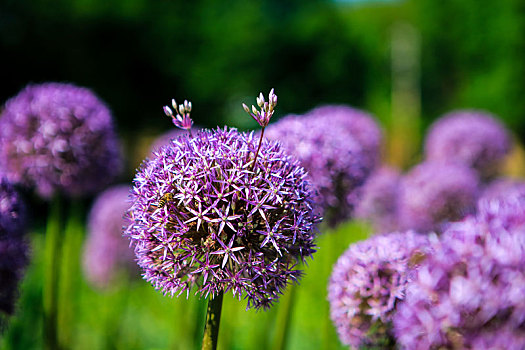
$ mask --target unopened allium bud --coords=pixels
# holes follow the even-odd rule
[[[121,161],[120,152],[109,109],[90,90],[69,84],[53,83],[47,83],[38,85],[29,85],[16,96],[6,102],[5,108],[0,118],[0,164],[10,181],[28,186],[34,186],[40,195],[47,198],[59,191],[72,196],[88,194],[98,191],[112,181],[121,169]]]
[[[247,105],[243,103],[243,107],[246,112],[255,119],[262,128],[264,128],[268,125],[271,118],[274,112],[275,107],[277,104],[277,96],[274,92],[274,89],[272,88],[269,94],[269,102],[266,102],[262,93],[257,98],[257,104],[261,110],[259,112],[256,107],[252,105],[251,113]]]
[[[399,307],[393,319],[396,338],[402,349],[525,349],[525,301],[523,297],[525,290],[525,238],[523,227],[505,229],[501,226],[487,225],[483,218],[469,218],[461,222],[451,225],[443,234],[439,242],[435,243],[433,252],[421,264],[407,290],[405,301]]]
[[[398,208],[399,186],[401,176],[398,171],[392,168],[384,166],[372,173],[360,190],[359,199],[355,211],[356,218],[362,219],[370,222],[376,232],[386,233],[394,231],[398,226]]]
[[[297,157],[308,172],[318,193],[316,201],[325,214],[328,223],[333,226],[351,217],[357,200],[357,194],[356,189],[362,185],[377,164],[380,133],[378,128],[366,113],[351,108],[338,106],[334,107],[319,108],[303,116],[291,115],[283,118],[276,123],[269,126],[266,134],[269,139],[279,141],[289,152]],[[366,136],[370,136],[374,140],[368,140]]]
[[[193,120],[190,118],[190,114],[192,107],[191,102],[185,100],[183,104],[177,105],[176,101],[172,98],[172,105],[176,113],[174,114],[170,107],[166,106],[163,107],[164,112],[167,116],[171,118],[174,125],[179,128],[186,130],[190,130],[193,124]]]
[[[134,258],[133,249],[129,247],[129,240],[122,237],[122,233],[124,224],[124,215],[131,205],[128,199],[130,188],[128,185],[118,185],[109,188],[98,195],[90,211],[88,219],[88,236],[84,246],[83,265],[84,272],[89,282],[93,285],[99,288],[105,288],[110,287],[118,274],[127,273],[137,273]]]
[[[132,205],[127,214],[129,223],[124,233],[134,245],[138,263],[144,270],[144,278],[165,294],[179,295],[196,287],[198,294],[206,296],[231,290],[234,296],[248,298],[248,307],[268,307],[279,297],[288,283],[297,280],[301,273],[295,264],[311,256],[315,249],[313,229],[318,221],[312,210],[311,194],[304,170],[295,159],[287,155],[277,143],[262,140],[258,159],[253,158],[260,141],[252,134],[240,133],[234,129],[224,129],[198,131],[194,137],[182,136],[155,152],[153,158],[142,165],[135,178],[132,193]]]
[[[479,193],[478,177],[473,170],[461,164],[438,162],[425,162],[416,166],[401,179],[398,206],[399,222],[402,229],[412,229],[422,232],[439,231],[449,222],[460,220],[466,216],[475,212],[476,201]]]
[[[496,117],[487,112],[475,110],[459,110],[447,114],[436,121],[429,129],[425,142],[425,155],[428,160],[435,161],[456,161],[473,168],[477,171],[481,179],[488,179],[497,173],[502,161],[509,151],[511,146],[510,136],[504,126],[498,121]]]
[[[394,342],[392,338],[391,320],[397,306],[404,298],[405,289],[411,278],[412,271],[425,257],[427,253],[428,237],[411,232],[405,232],[374,236],[364,241],[353,244],[348,249],[338,260],[333,269],[328,288],[328,299],[330,303],[330,314],[342,343],[358,348],[362,347],[382,348],[394,348]]]

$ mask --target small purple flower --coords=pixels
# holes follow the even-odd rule
[[[90,90],[69,84],[53,83],[46,83],[38,85],[29,85],[16,96],[7,101],[0,119],[0,164],[10,181],[28,186],[34,186],[39,194],[47,198],[58,192],[63,192],[68,195],[75,196],[93,193],[105,186],[117,175],[121,168],[119,144],[114,131],[110,111]]]
[[[179,295],[195,287],[201,296],[215,295],[220,292],[231,290],[234,296],[248,298],[248,307],[269,307],[279,296],[289,282],[297,280],[301,273],[296,267],[297,261],[303,261],[315,251],[315,227],[319,219],[313,212],[310,192],[304,169],[276,143],[262,139],[259,155],[254,164],[254,155],[259,145],[258,139],[252,134],[240,133],[233,128],[198,131],[194,137],[182,136],[156,151],[152,159],[143,163],[135,178],[132,193],[132,205],[127,214],[129,222],[125,234],[134,245],[138,263],[144,270],[144,278],[165,294]]]
[[[525,348],[525,268],[525,237],[523,228],[508,230],[492,227],[481,219],[469,218],[461,222],[453,224],[442,234],[440,242],[434,243],[434,253],[429,255],[421,264],[408,288],[405,301],[398,309],[393,319],[395,335],[400,346],[404,349],[519,349]]]
[[[117,185],[110,188],[98,195],[90,211],[88,219],[88,236],[84,246],[83,261],[83,269],[88,281],[96,287],[101,289],[109,287],[118,275],[124,273],[137,273],[136,266],[134,259],[133,249],[129,247],[129,241],[122,236],[123,227],[125,223],[124,219],[124,215],[131,205],[128,198],[130,190],[130,186],[126,185]]]
[[[392,168],[384,166],[373,172],[360,190],[359,200],[355,210],[355,217],[361,219],[368,221],[372,224],[376,232],[391,232],[397,229],[398,223],[397,212],[398,208],[399,185],[401,176],[399,172]]]
[[[473,110],[459,110],[447,114],[436,121],[429,129],[425,142],[425,155],[428,160],[447,161],[457,161],[475,169],[483,180],[489,178],[498,172],[500,164],[509,151],[511,146],[510,136],[504,126],[499,122],[495,116],[483,111]]]
[[[257,99],[257,103],[260,109],[260,113],[254,105],[250,111],[247,105],[243,103],[243,107],[245,111],[257,121],[260,126],[264,129],[268,125],[271,118],[273,116],[274,110],[277,104],[277,96],[274,92],[274,89],[272,88],[269,94],[269,100],[270,101],[266,102],[261,92]]]
[[[172,118],[172,123],[177,127],[186,130],[190,130],[193,124],[193,122],[190,117],[190,113],[192,109],[192,103],[186,100],[185,99],[183,104],[177,105],[176,101],[172,98],[172,105],[176,113],[174,116],[173,112],[170,107],[164,105],[163,109],[166,115]]]
[[[380,134],[379,130],[372,120],[365,113],[346,107],[328,107],[317,109],[303,116],[293,115],[288,116],[269,126],[266,134],[269,139],[281,142],[287,150],[298,158],[307,171],[318,193],[316,201],[325,214],[329,224],[333,226],[351,217],[357,200],[356,189],[362,185],[377,163]],[[374,140],[362,140],[367,133],[363,131],[370,126],[369,134],[373,136]],[[368,148],[372,143],[378,147]]]
[[[4,178],[0,176],[0,311],[9,315],[13,314],[18,291],[18,285],[23,276],[23,274],[28,263],[28,247],[24,237],[26,229],[26,223],[25,208],[19,196],[11,184]]]
[[[478,195],[478,178],[475,172],[469,168],[457,163],[431,162],[426,162],[418,165],[408,172],[401,180],[398,212],[401,229],[413,229],[419,232],[440,231],[446,223],[459,220],[475,211],[475,206]]]
[[[403,233],[392,233],[384,235],[376,235],[364,241],[353,244],[348,249],[338,260],[333,269],[328,288],[328,299],[330,303],[331,318],[337,329],[339,337],[344,344],[358,348],[362,346],[381,346],[381,348],[393,348],[393,342],[390,323],[394,312],[398,304],[404,299],[405,289],[411,277],[412,271],[427,254],[428,237],[410,231]]]

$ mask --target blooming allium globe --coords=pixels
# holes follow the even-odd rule
[[[132,273],[137,272],[134,257],[133,249],[129,247],[129,241],[122,236],[122,229],[125,224],[124,216],[131,205],[128,199],[130,190],[130,186],[126,185],[117,185],[107,189],[98,195],[90,211],[88,219],[88,236],[84,246],[83,261],[83,269],[88,281],[97,288],[106,288],[111,286],[111,282],[115,280],[119,273],[127,272]]]
[[[331,318],[335,325],[340,339],[345,344],[356,348],[367,347],[394,348],[391,330],[391,322],[392,316],[397,306],[404,298],[405,289],[410,279],[412,271],[427,254],[428,237],[409,231],[402,233],[392,233],[374,236],[364,241],[353,244],[348,249],[338,260],[333,269],[328,288],[328,296]]]
[[[243,294],[248,300],[248,307],[269,307],[279,296],[289,282],[297,280],[301,273],[296,267],[297,262],[310,257],[315,250],[314,229],[319,219],[313,212],[310,191],[305,172],[296,160],[285,153],[278,143],[263,140],[255,166],[253,160],[259,141],[252,133],[241,133],[234,129],[199,130],[193,137],[184,136],[174,140],[154,153],[154,158],[143,163],[135,178],[132,193],[132,206],[128,212],[129,224],[125,232],[135,247],[138,264],[144,269],[144,278],[165,294],[178,295],[195,287],[200,295],[208,296],[230,291],[240,299]]]
[[[28,186],[34,186],[41,196],[48,198],[58,191],[68,195],[75,196],[96,192],[106,185],[117,175],[121,168],[119,145],[113,127],[110,111],[90,90],[69,84],[55,83],[46,83],[38,85],[29,85],[16,96],[7,101],[0,119],[0,164],[10,181]]]
[[[426,162],[418,165],[411,170],[401,178],[398,213],[401,229],[413,229],[419,232],[440,231],[449,222],[460,220],[464,217],[475,212],[476,201],[479,194],[479,181],[475,171],[461,164],[440,162]]]
[[[318,193],[316,201],[325,214],[325,218],[332,227],[351,216],[357,200],[356,189],[362,185],[377,163],[380,134],[379,129],[365,113],[346,107],[326,107],[326,112],[322,113],[325,109],[319,108],[304,116],[292,115],[283,118],[277,122],[268,126],[266,136],[272,140],[278,140],[289,152],[297,157],[308,172],[312,182]],[[362,128],[370,133],[361,132]]]
[[[435,245],[434,252],[423,261],[407,290],[405,302],[399,307],[393,320],[396,338],[402,349],[525,349],[525,262],[525,232],[524,228],[506,230],[501,227],[492,227],[481,219],[469,218],[461,222],[451,225]]]
[[[511,140],[508,132],[495,116],[487,112],[476,110],[459,110],[447,114],[436,121],[430,128],[425,141],[425,155],[428,160],[447,161],[457,161],[475,169],[483,180],[489,178],[498,172],[499,166],[511,148]]]
[[[360,190],[359,200],[355,210],[355,217],[365,220],[370,222],[376,232],[391,232],[397,229],[398,223],[397,211],[399,191],[399,186],[401,175],[397,170],[386,166],[383,166],[372,173]]]
[[[14,311],[15,301],[17,296],[18,286],[28,263],[28,247],[24,237],[26,226],[25,208],[19,196],[11,184],[4,178],[0,176],[0,316],[2,312],[11,315]]]

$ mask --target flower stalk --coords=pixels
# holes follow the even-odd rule
[[[206,320],[203,339],[202,346],[201,350],[216,350],[218,342],[218,337],[220,322],[222,307],[223,296],[223,292],[221,291],[214,297],[209,299],[207,309]]]

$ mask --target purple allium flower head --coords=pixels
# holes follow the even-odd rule
[[[355,217],[369,221],[377,232],[391,232],[397,229],[398,221],[397,215],[400,175],[398,171],[387,166],[383,166],[372,173],[360,190],[359,200],[355,210]]]
[[[340,338],[343,343],[358,348],[362,346],[379,346],[388,347],[392,346],[391,322],[392,316],[398,303],[403,300],[406,287],[413,273],[411,272],[427,254],[428,237],[409,231],[404,233],[392,233],[374,236],[364,241],[353,244],[348,249],[338,260],[333,269],[328,288],[331,318],[337,329]]]
[[[58,191],[73,196],[92,193],[99,190],[110,182],[121,169],[121,162],[119,146],[113,127],[110,111],[90,90],[72,85],[59,83],[46,83],[38,85],[29,85],[16,96],[6,102],[5,108],[0,119],[0,163],[10,181],[28,186],[34,186],[41,196],[48,198]]]
[[[364,111],[344,105],[325,105],[316,108],[307,113],[307,115],[321,120],[327,123],[334,123],[334,127],[340,127],[348,134],[355,138],[361,147],[364,155],[363,160],[367,169],[374,169],[378,164],[380,157],[382,137],[382,132],[375,119],[372,115]]]
[[[425,140],[425,155],[428,160],[449,161],[457,161],[475,169],[483,180],[497,173],[499,165],[509,151],[511,146],[510,136],[503,125],[498,121],[496,117],[487,112],[475,110],[459,110],[447,114],[435,122],[430,128]]]
[[[376,165],[379,154],[378,152],[380,135],[379,129],[365,113],[346,107],[326,107],[315,110],[304,116],[290,115],[269,126],[266,134],[269,139],[280,141],[289,152],[297,157],[308,172],[318,194],[316,201],[325,214],[331,227],[351,216],[357,200],[356,189],[361,186]],[[366,134],[363,130],[370,126],[369,132],[374,140],[362,140]],[[373,143],[374,147],[368,148]]]
[[[393,320],[396,339],[403,349],[525,349],[525,264],[525,233],[523,229],[508,231],[500,228],[494,229],[478,218],[468,218],[461,222],[453,224],[442,234],[440,242],[434,243],[434,253],[429,255],[421,264],[408,288],[404,303],[400,305]]]
[[[418,165],[402,177],[400,185],[400,193],[398,205],[399,222],[402,229],[413,229],[421,232],[440,231],[446,223],[459,220],[475,211],[475,206],[479,190],[479,179],[473,170],[461,164],[440,162],[425,162]]]
[[[99,288],[105,288],[109,287],[119,273],[126,272],[132,273],[137,272],[134,258],[133,249],[129,247],[129,241],[122,236],[123,227],[125,223],[124,219],[124,215],[131,205],[128,198],[130,190],[130,186],[126,185],[116,185],[99,194],[94,203],[89,214],[88,221],[88,236],[84,247],[83,264],[84,272],[89,282],[93,285]]]
[[[10,315],[14,310],[15,301],[17,296],[18,284],[22,277],[28,262],[28,247],[25,241],[24,237],[26,226],[26,221],[25,208],[20,198],[11,184],[4,178],[0,176],[0,311]]]
[[[240,299],[244,295],[248,300],[248,307],[269,307],[283,291],[288,283],[297,279],[301,272],[296,269],[296,262],[311,256],[315,249],[314,230],[319,219],[313,212],[309,187],[304,170],[295,159],[287,155],[277,143],[263,139],[255,167],[252,167],[255,152],[259,145],[258,139],[253,134],[239,133],[235,128],[198,131],[194,137],[182,136],[154,153],[154,158],[143,163],[135,178],[132,193],[132,207],[128,212],[129,224],[124,233],[134,245],[138,263],[144,270],[144,278],[166,294],[179,295],[195,286],[199,294],[206,296],[229,290]]]

